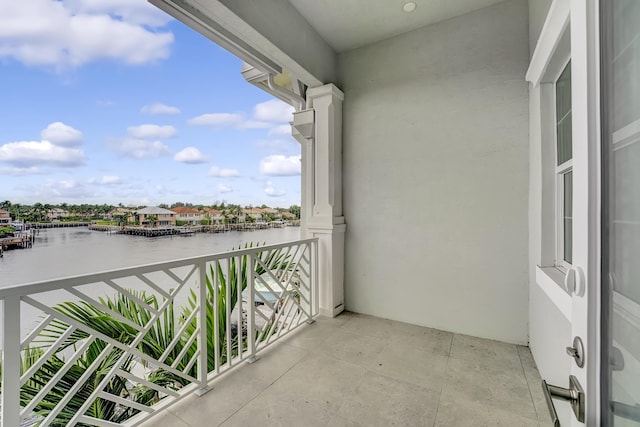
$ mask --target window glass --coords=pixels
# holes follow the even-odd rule
[[[572,172],[569,172],[563,175],[563,196],[564,200],[563,207],[563,232],[564,246],[563,244],[564,252],[563,257],[566,262],[570,264],[572,263]]]
[[[556,83],[556,111],[557,133],[557,164],[560,165],[572,158],[572,132],[571,109],[571,64],[570,61],[563,71]]]

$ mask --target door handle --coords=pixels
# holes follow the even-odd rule
[[[570,385],[569,389],[547,384],[545,380],[542,381],[542,386],[545,398],[554,427],[560,427],[560,423],[552,399],[555,398],[561,400],[568,401],[571,405],[576,418],[580,422],[584,422],[585,418],[585,393],[578,380],[575,376],[570,375],[569,379]]]

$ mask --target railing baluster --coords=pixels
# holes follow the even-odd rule
[[[244,333],[244,320],[242,302],[242,278],[242,256],[235,257],[236,261],[236,287],[237,291],[236,293],[237,321],[238,323],[236,340],[237,344],[238,358],[240,361],[243,359],[244,353],[243,345],[244,341],[243,337]]]
[[[225,291],[225,313],[226,319],[225,344],[227,355],[226,365],[230,366],[232,365],[232,354],[231,331],[232,308],[231,301],[231,295],[230,291],[231,285],[231,280],[232,262],[233,256],[227,257],[227,275]]]
[[[256,276],[255,267],[256,262],[254,254],[248,254],[247,293],[247,334],[249,355],[248,362],[251,363],[255,362],[259,358],[256,356],[255,317],[255,309],[256,309],[254,296]]]
[[[318,240],[308,243],[309,251],[309,263],[308,267],[309,289],[309,300],[310,302],[308,323],[313,323],[313,316],[317,314],[317,275],[318,267],[317,269],[318,255]]]
[[[207,330],[207,295],[206,272],[206,263],[202,261],[199,265],[199,297],[198,301],[199,309],[199,314],[197,320],[199,333],[197,341],[197,345],[199,353],[197,372],[197,378],[200,386],[196,392],[200,396],[211,389],[207,386],[208,366],[207,338],[210,331]]]
[[[220,323],[219,312],[220,308],[219,299],[219,287],[220,283],[217,272],[221,262],[217,260],[213,262],[212,272],[213,271],[211,280],[213,284],[214,296],[213,294],[214,334],[214,345],[215,367],[215,373],[220,374],[221,357],[220,338],[220,332],[219,327]]]
[[[21,348],[20,329],[21,321],[20,296],[7,296],[3,302],[3,336],[2,369],[2,394],[1,398],[2,406],[2,423],[3,427],[18,427],[20,423],[20,352]]]

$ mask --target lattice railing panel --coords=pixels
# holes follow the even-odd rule
[[[18,426],[21,419],[37,419],[41,425],[134,425],[149,417],[186,393],[206,388],[209,380],[241,362],[255,360],[259,351],[303,323],[311,320],[316,313],[314,266],[316,239],[311,239],[287,244],[248,248],[224,254],[219,254],[44,282],[0,290],[3,307],[2,421],[4,426]]]

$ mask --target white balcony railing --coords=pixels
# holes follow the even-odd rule
[[[2,407],[2,426],[12,427],[32,421],[44,425],[92,425],[101,426],[136,425],[190,393],[206,392],[208,382],[242,362],[255,360],[260,351],[303,323],[311,321],[317,313],[316,263],[317,238],[284,244],[255,247],[224,253],[0,289],[0,298],[3,302]]]

